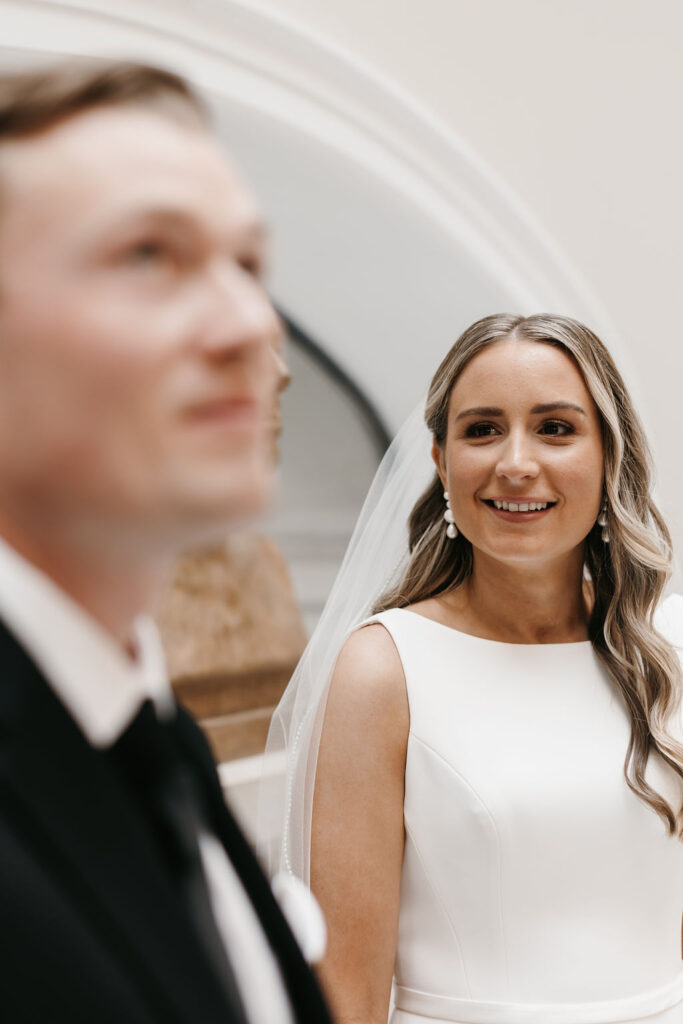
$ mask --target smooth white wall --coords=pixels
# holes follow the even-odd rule
[[[683,330],[679,314],[683,263],[683,134],[681,128],[683,5],[676,0],[373,0],[268,0],[261,4],[315,33],[395,82],[436,113],[459,137],[464,138],[521,200],[562,249],[607,310],[626,345],[637,375],[637,393],[655,451],[661,502],[677,536],[680,563],[683,550],[683,460],[680,455]]]

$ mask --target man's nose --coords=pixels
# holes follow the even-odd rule
[[[277,346],[281,333],[281,323],[262,284],[238,266],[222,266],[211,268],[209,309],[201,337],[201,346],[206,355],[215,361],[232,360],[240,357],[250,359],[265,358],[265,353],[270,349]],[[267,358],[272,363],[272,355]]]
[[[538,474],[539,468],[533,450],[532,442],[524,430],[516,431],[512,430],[506,439],[502,447],[496,469],[498,475],[514,482],[534,477]]]

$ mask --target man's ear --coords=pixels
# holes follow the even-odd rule
[[[447,490],[446,479],[444,453],[443,449],[436,439],[434,439],[432,444],[431,455],[434,462],[444,490]]]

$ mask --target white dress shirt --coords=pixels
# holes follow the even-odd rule
[[[132,638],[138,657],[131,659],[106,631],[51,581],[0,539],[0,617],[42,671],[50,687],[94,747],[105,748],[113,744],[133,720],[145,699],[151,698],[161,718],[168,718],[176,712],[158,632],[151,619],[141,618],[135,621]],[[292,1013],[278,966],[251,903],[220,842],[213,834],[202,833],[199,838],[200,852],[217,926],[226,946],[249,1021],[253,1024],[292,1024]]]

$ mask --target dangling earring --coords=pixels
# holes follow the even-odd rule
[[[451,509],[449,495],[445,490],[443,495],[446,502],[446,509],[443,514],[443,517],[447,524],[446,533],[447,537],[453,540],[458,536],[458,531],[456,526],[455,526],[453,514]]]
[[[603,543],[608,544],[610,541],[608,525],[607,500],[605,497],[601,506],[600,513],[597,519],[597,524],[602,528],[601,537]]]

